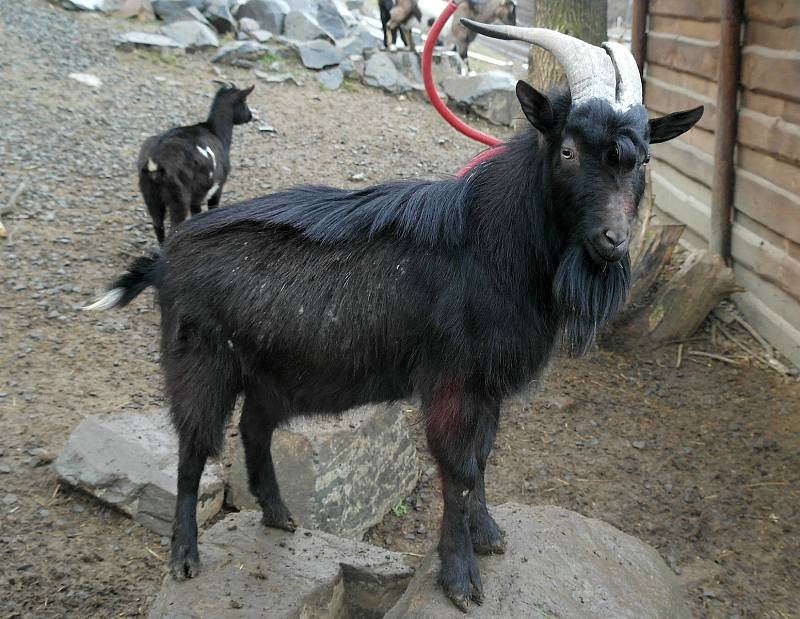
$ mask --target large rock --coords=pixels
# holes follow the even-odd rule
[[[236,22],[230,10],[230,4],[228,0],[207,0],[203,13],[217,32],[221,34],[231,33],[236,31]]]
[[[142,32],[127,32],[116,37],[115,43],[120,49],[128,51],[137,48],[158,49],[164,51],[184,50],[184,45],[164,35]]]
[[[215,47],[219,47],[219,40],[216,33],[210,26],[198,21],[186,21],[183,20],[171,22],[161,28],[162,33],[172,39],[180,43],[188,49],[193,49]]]
[[[363,54],[364,50],[380,48],[383,44],[381,39],[373,35],[371,31],[364,27],[357,27],[349,32],[348,36],[340,39],[336,41],[336,45],[348,56],[355,54]]]
[[[400,406],[368,406],[350,412],[340,418],[322,417],[294,420],[286,430],[276,431],[272,440],[272,453],[282,497],[298,523],[302,526],[360,539],[367,529],[381,521],[385,514],[412,491],[416,484],[418,473],[417,454]],[[237,439],[235,452],[228,476],[228,502],[241,509],[259,509],[256,501],[249,491],[241,441]]]
[[[203,567],[200,575],[186,582],[177,582],[167,576],[149,612],[150,619],[232,617],[252,619],[343,618],[363,618],[382,617],[403,592],[414,572],[402,554],[320,532],[298,529],[294,534],[264,527],[254,512],[230,515],[204,533],[200,539],[199,550]]]
[[[337,4],[332,0],[317,0],[317,9],[316,18],[321,27],[335,40],[346,37],[348,24],[339,9],[344,10],[349,16],[349,11],[344,4]]]
[[[389,57],[389,53],[377,52],[370,56],[365,65],[363,78],[363,82],[367,85],[381,88],[386,91],[392,93],[401,93],[413,90],[415,89],[415,85],[399,72],[393,61]]]
[[[92,495],[127,514],[147,528],[161,535],[169,535],[175,506],[177,486],[177,440],[166,411],[148,415],[129,412],[104,416],[91,416],[83,420],[71,434],[64,448],[54,463],[54,467],[60,479]],[[223,502],[224,488],[217,464],[209,462],[206,467],[201,482],[197,516],[201,524],[218,512]]]
[[[333,39],[320,25],[314,16],[307,11],[303,11],[291,10],[286,16],[284,23],[284,36],[295,41],[302,42],[318,39],[326,39],[333,43]]]
[[[331,69],[320,71],[316,76],[318,80],[322,85],[322,86],[328,90],[337,90],[341,85],[345,76],[343,69],[339,67],[335,67]]]
[[[515,90],[517,80],[510,74],[503,71],[492,71],[472,76],[464,77],[459,76],[445,79],[441,85],[449,98],[495,124],[504,125],[511,125],[513,119],[519,117],[521,113]]]
[[[201,9],[206,0],[152,0],[152,8],[155,14],[159,19],[168,20],[186,9],[191,8]]]
[[[387,54],[401,74],[405,77],[418,89],[422,89],[423,78],[421,73],[420,56],[414,52],[400,50]]]
[[[239,7],[235,15],[239,19],[246,17],[254,19],[260,24],[261,28],[265,29],[277,35],[282,34],[284,26],[284,20],[290,10],[289,4],[284,0],[249,0]]]
[[[311,69],[321,69],[332,66],[338,65],[344,58],[344,54],[330,43],[327,41],[317,39],[308,42],[298,43],[296,49],[304,66]]]
[[[268,51],[267,47],[253,40],[246,40],[244,41],[236,41],[226,44],[220,48],[216,54],[212,57],[211,62],[215,63],[236,65],[243,63],[252,63],[257,60]]]
[[[690,615],[686,604],[684,590],[672,572],[653,548],[603,522],[557,507],[535,507],[507,504],[492,509],[497,522],[507,533],[507,554],[479,558],[485,600],[481,606],[473,605],[468,612],[471,619],[493,618],[524,619],[539,617],[598,619],[688,619]],[[435,549],[426,557],[403,596],[385,619],[460,619],[464,617],[444,595],[436,583],[439,562]]]
[[[457,52],[448,50],[435,49],[432,56],[431,70],[434,83],[440,86],[446,78],[461,76],[464,72],[465,66]]]

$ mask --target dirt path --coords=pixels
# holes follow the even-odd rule
[[[46,462],[63,444],[69,431],[88,414],[161,406],[156,313],[146,297],[124,312],[88,315],[77,311],[130,257],[147,251],[154,239],[137,190],[133,166],[138,146],[146,135],[205,116],[216,75],[203,55],[161,58],[155,54],[115,52],[111,36],[130,24],[97,16],[65,12],[41,0],[4,0],[0,5],[0,69],[5,87],[0,108],[0,196],[5,197],[24,179],[28,187],[13,213],[3,217],[11,238],[0,242],[0,369],[0,617],[129,616],[144,614],[162,576],[166,542],[87,497],[60,487]],[[490,500],[558,504],[605,520],[655,545],[670,564],[685,574],[688,566],[714,577],[690,589],[699,616],[791,616],[798,608],[798,506],[800,389],[765,371],[689,362],[675,371],[673,348],[652,351],[601,351],[582,361],[557,361],[548,379],[546,395],[566,394],[574,404],[563,409],[522,398],[508,405],[488,474]],[[299,182],[322,182],[347,187],[363,185],[348,179],[361,172],[368,182],[400,177],[430,177],[450,174],[480,148],[451,131],[427,104],[391,97],[351,84],[333,93],[325,92],[308,73],[303,86],[258,84],[251,103],[279,132],[274,136],[257,132],[258,122],[236,130],[232,155],[234,170],[224,200],[228,202]],[[434,542],[440,505],[430,470],[401,518],[390,514],[369,536],[390,548],[424,552]],[[73,71],[94,73],[104,81],[97,91],[66,78]],[[254,80],[244,69],[226,69],[226,76],[244,85]]]

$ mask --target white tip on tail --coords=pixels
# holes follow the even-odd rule
[[[152,160],[152,158],[149,158],[147,162],[147,170],[150,172],[154,172],[158,170],[158,166],[155,161]]]
[[[110,309],[116,306],[121,299],[124,293],[124,288],[118,287],[120,288],[115,288],[109,291],[103,296],[90,305],[80,308],[84,311],[98,311]]]

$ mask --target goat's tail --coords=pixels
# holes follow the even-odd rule
[[[103,310],[126,306],[130,302],[149,286],[160,287],[166,267],[166,262],[160,254],[154,254],[149,257],[139,257],[132,262],[127,271],[114,281],[105,294],[93,303],[81,309],[85,310]]]

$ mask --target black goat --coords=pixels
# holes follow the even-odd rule
[[[416,51],[412,30],[412,24],[415,19],[418,24],[422,18],[417,0],[378,0],[380,14],[384,38],[384,48],[393,49],[396,44],[398,30],[406,48],[413,52]]]
[[[163,244],[165,212],[169,211],[171,226],[175,226],[185,219],[189,210],[193,214],[199,213],[203,202],[207,202],[209,209],[216,207],[220,201],[224,184],[230,171],[229,155],[233,132],[233,126],[249,122],[253,118],[245,100],[254,87],[242,91],[229,84],[220,88],[216,94],[206,121],[195,125],[173,128],[159,135],[147,138],[140,151],[137,164],[139,177],[139,185],[150,215],[158,242]]]
[[[199,569],[195,513],[199,480],[207,458],[220,452],[226,422],[240,393],[245,395],[240,426],[251,490],[261,504],[264,524],[291,530],[296,527],[280,496],[269,449],[273,430],[296,414],[336,413],[357,405],[420,395],[429,447],[440,467],[444,507],[439,545],[441,586],[460,609],[483,599],[476,553],[502,553],[505,537],[487,510],[483,478],[504,397],[538,377],[559,342],[573,355],[587,351],[599,329],[622,305],[630,282],[627,249],[630,225],[643,191],[649,143],[666,141],[688,130],[702,115],[702,107],[649,121],[641,103],[622,111],[605,98],[572,101],[568,92],[548,97],[519,81],[516,94],[533,129],[511,139],[497,155],[478,164],[462,178],[441,181],[395,182],[352,191],[316,186],[295,188],[200,215],[178,228],[155,257],[138,259],[94,307],[124,306],[149,285],[156,286],[162,317],[162,360],[172,417],[180,439],[177,503],[169,566],[175,578],[193,577]]]

